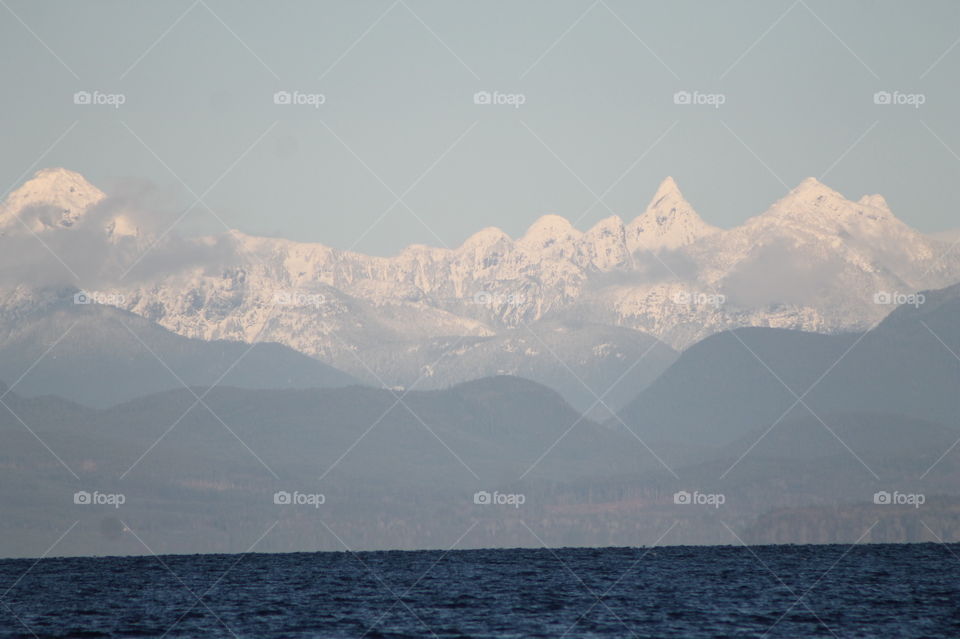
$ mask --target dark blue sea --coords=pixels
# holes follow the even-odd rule
[[[908,545],[626,548],[614,549],[503,550],[169,556],[158,557],[21,559],[0,561],[0,636],[25,638],[166,637],[445,637],[959,637],[960,629],[960,548],[933,544]]]

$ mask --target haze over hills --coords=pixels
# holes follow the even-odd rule
[[[408,380],[420,378],[424,387],[435,386],[442,381],[451,384],[497,375],[513,375],[537,381],[559,392],[572,406],[582,411],[590,410],[594,419],[605,419],[615,410],[629,401],[675,361],[677,352],[645,333],[617,326],[563,322],[541,321],[504,331],[491,337],[445,337],[398,345],[390,344],[365,350],[362,355],[365,364],[377,373],[377,377],[389,386],[408,386]]]
[[[811,177],[764,212],[733,229],[721,230],[702,221],[671,178],[665,179],[644,212],[628,223],[613,215],[583,233],[558,215],[545,215],[517,240],[494,228],[483,229],[454,249],[414,245],[393,257],[374,257],[314,244],[230,232],[216,237],[185,239],[158,222],[132,198],[108,197],[78,174],[64,169],[45,169],[11,194],[0,211],[0,221],[9,250],[8,279],[17,282],[7,304],[30,304],[32,286],[55,285],[107,291],[114,304],[189,338],[277,342],[323,361],[369,383],[432,389],[494,373],[518,375],[551,385],[582,410],[623,374],[639,388],[653,380],[673,361],[670,349],[683,349],[705,337],[732,328],[755,326],[829,333],[867,329],[894,307],[881,300],[960,281],[960,257],[945,238],[923,235],[899,221],[878,194],[851,201]],[[638,355],[652,344],[647,336],[663,341],[638,362]],[[628,393],[610,393],[612,403],[626,402]],[[28,270],[22,263],[43,259],[43,266]],[[32,234],[41,238],[50,252],[40,251]],[[79,278],[67,277],[64,265],[72,265]],[[442,344],[457,350],[457,357],[444,355]],[[19,260],[27,243],[33,255]],[[591,351],[583,345],[599,341]]]
[[[927,540],[914,514],[871,503],[876,491],[920,492],[931,497],[924,518],[943,539],[960,539],[960,464],[951,452],[958,435],[960,367],[960,261],[946,240],[918,233],[895,218],[880,195],[851,201],[813,179],[805,181],[765,212],[730,230],[714,228],[700,219],[671,178],[664,181],[645,212],[629,223],[613,216],[582,232],[559,216],[544,216],[517,240],[485,228],[455,249],[412,246],[390,259],[235,232],[201,239],[179,236],[133,197],[107,197],[72,171],[44,170],[9,197],[0,213],[0,373],[5,379],[0,420],[5,442],[0,468],[27,480],[27,487],[0,486],[15,516],[2,529],[3,554],[19,554],[27,539],[83,521],[67,553],[140,553],[116,513],[70,503],[76,489],[128,495],[122,521],[159,534],[168,552],[240,552],[267,520],[282,522],[269,550],[331,550],[317,526],[317,516],[329,517],[363,548],[431,547],[478,521],[477,545],[529,545],[528,517],[558,545],[627,545],[677,524],[674,543],[731,543],[730,529],[754,541],[843,542],[869,516],[887,518],[875,541]],[[276,490],[326,495],[324,510],[283,509],[271,499]],[[523,513],[473,502],[476,492],[525,496]],[[676,492],[724,496],[724,512],[674,502]]]
[[[960,637],[960,165],[960,0],[723,0],[500,0],[144,1],[0,0],[4,136],[0,190],[0,639],[592,638]]]
[[[712,445],[730,441],[753,429],[772,424],[796,401],[792,392],[800,396],[831,366],[856,339],[854,334],[826,335],[774,328],[743,328],[710,337],[686,350],[674,365],[622,409],[619,414],[627,423],[637,425],[646,436],[657,442],[695,442]],[[798,405],[793,410],[801,414],[805,409]]]
[[[67,554],[142,553],[142,546],[119,530],[121,521],[149,534],[157,552],[240,552],[268,523],[281,522],[264,551],[338,549],[317,521],[328,522],[364,549],[433,547],[475,525],[469,546],[539,546],[523,525],[531,520],[552,545],[630,545],[676,526],[670,543],[730,544],[732,531],[753,543],[853,543],[871,523],[880,522],[868,541],[960,541],[960,462],[956,416],[960,363],[949,350],[960,352],[960,286],[928,293],[921,307],[903,306],[868,334],[817,335],[779,329],[748,328],[711,337],[687,351],[615,419],[602,425],[582,416],[554,392],[532,381],[503,376],[468,382],[444,390],[401,392],[365,387],[288,390],[211,389],[200,406],[186,388],[151,395],[98,411],[54,397],[25,398],[14,391],[4,393],[0,422],[5,444],[0,467],[20,481],[0,483],[10,516],[2,522],[0,555],[17,555],[35,535],[51,536],[79,519],[81,525],[60,550]],[[126,495],[122,510],[71,503],[77,489]],[[275,490],[325,495],[323,505],[289,508],[272,502]],[[476,492],[523,496],[523,507],[476,503]],[[873,502],[882,493],[923,496],[922,508]],[[677,503],[675,493],[724,496],[720,506]],[[776,376],[814,410],[798,405]],[[121,311],[94,307],[98,313],[132,319]]]
[[[359,385],[360,381],[321,362],[277,343],[257,343],[250,345],[222,340],[206,341],[180,336],[136,315],[111,306],[93,303],[75,304],[74,296],[68,293],[60,297],[52,296],[23,313],[0,308],[0,379],[15,385],[17,392],[25,396],[56,395],[88,406],[105,407],[157,392],[191,386],[210,386],[217,384],[253,389],[306,388],[326,388]]]
[[[136,540],[101,532],[116,517],[145,534],[164,537],[156,552],[243,551],[235,545],[266,518],[283,522],[275,549],[310,548],[320,534],[318,516],[348,528],[370,547],[424,546],[447,533],[446,524],[433,522],[444,513],[476,511],[473,496],[477,490],[504,490],[528,471],[530,481],[588,480],[596,474],[634,473],[653,468],[636,454],[643,447],[624,431],[614,432],[582,418],[554,392],[526,379],[498,377],[463,384],[443,391],[414,391],[400,396],[383,389],[242,390],[218,387],[206,394],[202,407],[186,389],[152,395],[103,410],[93,410],[53,397],[23,398],[14,391],[3,394],[10,409],[0,414],[4,445],[0,468],[22,479],[0,484],[0,496],[7,507],[0,528],[0,557],[25,553],[31,536],[80,518],[82,525],[59,551],[68,554],[122,554],[143,552]],[[121,511],[73,503],[72,496],[77,490],[123,493],[127,497]],[[275,490],[326,495],[322,509],[285,508],[272,500]],[[34,434],[53,450],[69,470],[40,443]]]
[[[902,416],[956,428],[960,399],[955,391],[960,382],[960,326],[960,284],[942,290],[922,292],[923,304],[900,306],[869,333],[824,335],[777,329],[748,328],[713,336],[685,351],[672,367],[619,412],[622,419],[652,441],[695,442],[710,445],[729,442],[756,428],[766,429],[785,420],[811,417],[808,407],[816,414],[856,412]]]

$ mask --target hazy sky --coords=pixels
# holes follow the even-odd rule
[[[151,181],[168,204],[183,209],[199,195],[229,227],[389,255],[408,243],[456,245],[481,227],[496,225],[516,236],[543,213],[560,213],[584,229],[613,211],[627,219],[641,213],[663,176],[672,175],[700,214],[711,223],[730,227],[759,212],[805,177],[816,176],[852,198],[880,191],[900,218],[923,231],[960,227],[960,86],[960,3],[866,1],[645,2],[617,0],[367,0],[250,2],[215,0],[166,2],[5,0],[0,5],[3,152],[0,158],[0,188],[6,189],[65,133],[36,167],[70,167],[107,190],[129,178]],[[223,225],[201,204],[185,219],[184,232],[223,231]],[[77,91],[123,94],[122,106],[73,103]],[[477,91],[522,94],[522,106],[473,103]],[[324,104],[274,104],[277,90],[324,96]],[[688,91],[701,100],[723,104],[674,104],[677,91]],[[905,104],[875,104],[877,91],[886,91]]]

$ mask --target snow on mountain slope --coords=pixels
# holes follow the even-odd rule
[[[866,270],[879,266],[877,262],[888,254],[896,254],[914,264],[922,264],[925,270],[935,255],[928,238],[907,226],[893,215],[882,196],[878,195],[863,196],[858,202],[853,202],[813,178],[808,178],[786,196],[777,202],[764,214],[750,220],[733,234],[748,238],[790,234],[796,237],[805,237],[808,242],[820,242],[838,250],[851,250],[850,258],[856,267]]]
[[[38,171],[32,178],[10,193],[0,207],[0,236],[31,232],[36,233],[72,229],[82,224],[93,210],[109,201],[105,193],[91,184],[79,173],[62,168],[49,168]],[[141,232],[137,222],[131,218],[129,204],[120,200],[113,200],[110,208],[98,212],[95,223],[100,225],[106,239],[114,244],[126,238],[138,238]]]
[[[0,207],[0,229],[4,230],[12,226],[22,227],[15,217],[19,214],[33,231],[37,232],[52,228],[65,228],[73,226],[77,221],[89,208],[103,200],[107,196],[78,173],[61,168],[51,168],[38,171],[33,177],[8,195],[5,201]]]
[[[705,237],[718,233],[721,230],[704,222],[682,195],[673,177],[667,177],[660,185],[646,211],[627,226],[625,234],[627,250],[632,253],[638,250],[676,250],[693,243]]]
[[[437,352],[431,344],[461,337],[487,344],[467,357],[453,358],[442,367],[450,380],[469,379],[468,370],[518,372],[523,368],[503,352],[517,331],[536,322],[630,328],[647,333],[678,349],[719,331],[741,326],[762,326],[828,332],[864,329],[894,309],[882,296],[943,287],[960,279],[960,251],[948,253],[949,241],[919,233],[897,219],[879,194],[852,201],[810,177],[763,213],[730,230],[721,230],[704,222],[685,199],[673,178],[666,178],[642,214],[626,224],[614,215],[581,232],[559,215],[543,215],[517,240],[495,228],[484,228],[453,249],[413,245],[392,257],[374,257],[317,244],[248,236],[235,230],[217,239],[231,258],[221,263],[199,263],[181,267],[147,283],[114,284],[124,300],[119,305],[180,334],[210,340],[275,341],[330,362],[363,379],[390,377],[389,384],[410,385],[424,370],[423,354]],[[43,171],[6,200],[2,218],[9,230],[13,215],[31,212],[44,203],[64,211],[61,228],[104,200],[103,194],[74,173],[58,169]],[[567,359],[583,359],[581,346],[566,348],[561,338],[552,357],[559,370]],[[632,353],[636,346],[615,331],[611,352]],[[214,243],[213,237],[192,241]]]
[[[894,217],[881,196],[865,196],[855,203],[810,177],[763,213],[750,219],[742,225],[698,244],[691,252],[704,282],[727,295],[723,308],[733,325],[762,325],[827,332],[845,329],[862,330],[882,319],[892,308],[887,303],[875,304],[878,295],[906,294],[925,288],[940,288],[960,279],[960,261],[948,254],[942,241],[922,235]],[[759,309],[775,320],[764,324],[755,315]],[[777,310],[787,315],[774,316]]]
[[[632,282],[599,288],[579,301],[579,307],[613,309],[609,321],[647,331],[679,348],[717,332],[743,326],[762,326],[820,332],[866,329],[884,317],[893,307],[885,300],[923,289],[943,287],[960,279],[960,262],[943,239],[922,235],[896,218],[880,195],[871,195],[854,202],[810,177],[763,213],[730,230],[705,234],[679,251],[661,254],[656,261],[646,260],[662,276],[659,282]]]

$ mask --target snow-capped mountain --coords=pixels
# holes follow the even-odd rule
[[[86,211],[106,198],[105,194],[86,180],[82,175],[65,169],[52,168],[38,171],[32,178],[10,194],[0,206],[0,230],[5,231],[12,227],[26,228],[17,219],[17,215],[35,232],[56,228],[70,228]]]
[[[216,262],[172,263],[148,281],[118,280],[109,286],[120,295],[118,305],[190,338],[275,341],[328,362],[364,379],[398,385],[439,386],[471,377],[467,370],[455,371],[458,361],[475,371],[523,374],[526,367],[511,349],[522,330],[564,331],[571,327],[607,325],[642,331],[679,350],[716,332],[739,326],[765,326],[823,332],[866,329],[891,311],[899,296],[960,281],[960,259],[946,239],[923,235],[897,219],[879,194],[852,201],[810,177],[763,213],[730,230],[722,230],[704,222],[685,199],[674,180],[665,178],[644,212],[628,223],[613,215],[582,232],[558,215],[543,216],[516,240],[496,228],[482,229],[453,250],[413,244],[394,257],[375,257],[315,244],[249,236],[235,230],[221,237],[189,240],[199,246],[221,245],[229,256]],[[110,199],[71,170],[43,170],[7,198],[1,217],[7,235],[17,233],[12,217],[39,210],[63,212],[32,227],[37,233],[84,225],[84,213],[109,206]],[[637,358],[636,343],[613,330],[594,357],[609,365],[601,377],[626,370]],[[582,344],[569,354],[552,334],[544,342],[559,368],[566,367],[565,357],[583,359]],[[117,232],[117,215],[96,216],[105,237]],[[452,353],[437,352],[436,343],[463,337]],[[445,360],[442,366],[422,359],[429,352]],[[153,241],[136,230],[140,247]]]
[[[718,233],[720,229],[704,222],[682,195],[673,177],[667,177],[660,185],[646,211],[625,227],[625,247],[632,254],[639,250],[651,251],[680,249],[705,237]]]
[[[32,178],[10,193],[4,202],[0,204],[0,235],[30,231],[37,233],[70,229],[81,223],[86,217],[93,215],[102,226],[106,238],[114,243],[126,238],[137,238],[141,233],[137,224],[132,218],[125,202],[118,198],[110,199],[103,191],[91,184],[81,174],[62,168],[50,168],[38,171]],[[110,206],[98,211],[97,207],[108,202]]]

